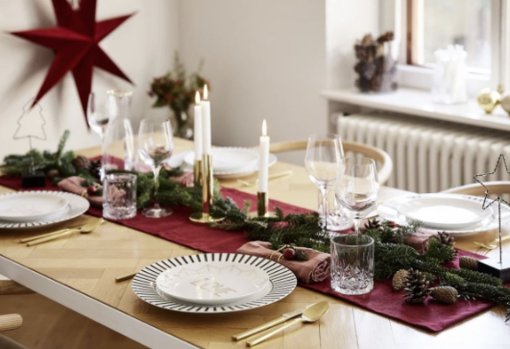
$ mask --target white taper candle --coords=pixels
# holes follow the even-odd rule
[[[202,156],[203,141],[202,137],[202,109],[200,101],[200,95],[197,90],[195,97],[194,116],[194,148],[195,160],[201,160]]]
[[[210,103],[208,99],[208,90],[207,85],[204,85],[204,89],[203,96],[204,99],[201,103],[202,111],[202,126],[203,148],[203,154],[211,154],[211,120]]]
[[[259,170],[258,192],[268,192],[268,168],[269,156],[270,138],[267,134],[267,126],[265,118],[262,125],[262,135],[260,138],[260,147]]]

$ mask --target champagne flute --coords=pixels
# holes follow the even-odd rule
[[[367,214],[373,210],[377,202],[379,193],[379,187],[376,164],[374,160],[368,158],[356,157],[350,157],[341,160],[340,167],[340,171],[336,185],[336,198],[346,210],[353,219],[356,234],[359,234],[359,230],[361,221]]]
[[[321,226],[327,231],[328,219],[328,205],[327,194],[328,190],[335,182],[338,176],[339,164],[343,156],[343,149],[340,137],[336,135],[328,134],[326,135],[311,135],[309,138],[305,158],[305,166],[310,178],[318,187],[321,193]]]
[[[115,109],[108,97],[106,93],[102,94],[91,92],[89,95],[87,106],[87,117],[88,123],[92,130],[97,133],[103,142],[104,137],[109,121],[114,117]]]
[[[153,118],[141,120],[139,132],[138,143],[139,154],[144,163],[152,168],[154,175],[154,183],[155,187],[154,194],[155,202],[153,207],[145,209],[141,212],[144,216],[152,218],[158,218],[165,217],[172,214],[172,210],[167,208],[160,207],[157,197],[159,185],[159,173],[164,163],[168,161],[171,156],[174,146],[171,125],[169,119]]]

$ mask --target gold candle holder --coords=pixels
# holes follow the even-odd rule
[[[194,165],[194,185],[197,186],[201,185],[202,179],[202,161],[200,160],[195,160]]]
[[[217,222],[223,219],[215,219],[210,216],[210,210],[213,205],[214,195],[214,183],[212,163],[212,155],[208,154],[203,154],[201,164],[201,182],[198,183],[202,185],[202,215],[197,217],[198,216],[190,216],[190,220],[197,223],[208,223]],[[197,183],[195,180],[195,184]]]
[[[257,214],[259,217],[263,217],[268,215],[269,211],[268,209],[269,203],[268,193],[266,192],[257,192]]]

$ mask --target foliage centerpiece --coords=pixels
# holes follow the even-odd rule
[[[174,135],[184,138],[192,138],[192,131],[187,113],[194,100],[196,90],[201,92],[206,83],[210,90],[210,84],[200,73],[204,62],[201,62],[196,72],[192,73],[188,75],[185,67],[180,58],[178,53],[176,52],[174,57],[174,61],[172,70],[163,76],[154,78],[150,86],[149,96],[157,98],[152,107],[168,107],[173,111],[176,125],[174,131]]]

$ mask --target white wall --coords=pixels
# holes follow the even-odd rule
[[[326,102],[319,97],[319,91],[325,87],[326,77],[325,1],[315,0],[180,0],[180,50],[188,69],[195,69],[202,57],[206,62],[202,73],[211,80],[212,88],[211,100],[212,108],[213,142],[218,145],[251,146],[258,144],[263,118],[268,120],[268,130],[272,141],[302,139],[313,133],[326,132]]]
[[[178,46],[178,4],[176,0],[98,0],[97,19],[104,19],[138,11],[136,15],[129,19],[102,41],[100,45],[117,64],[135,83],[134,87],[124,81],[96,68],[94,74],[93,82],[95,90],[105,90],[113,87],[134,88],[133,114],[134,123],[148,113],[159,113],[168,114],[167,110],[150,111],[151,100],[147,95],[148,85],[152,77],[163,74],[171,67],[174,51]],[[0,0],[0,158],[14,151],[24,153],[28,148],[28,141],[24,140],[13,141],[12,137],[17,127],[16,121],[21,114],[22,107],[31,98],[35,96],[43,81],[54,54],[49,50],[22,39],[9,35],[6,31],[19,31],[54,26],[56,22],[50,0]],[[97,136],[87,132],[85,121],[72,75],[68,74],[59,84],[43,97],[41,101],[46,122],[47,142],[35,141],[34,146],[40,149],[50,149],[55,148],[59,138],[65,129],[70,129],[72,135],[69,142],[69,148],[76,149],[99,144]]]

